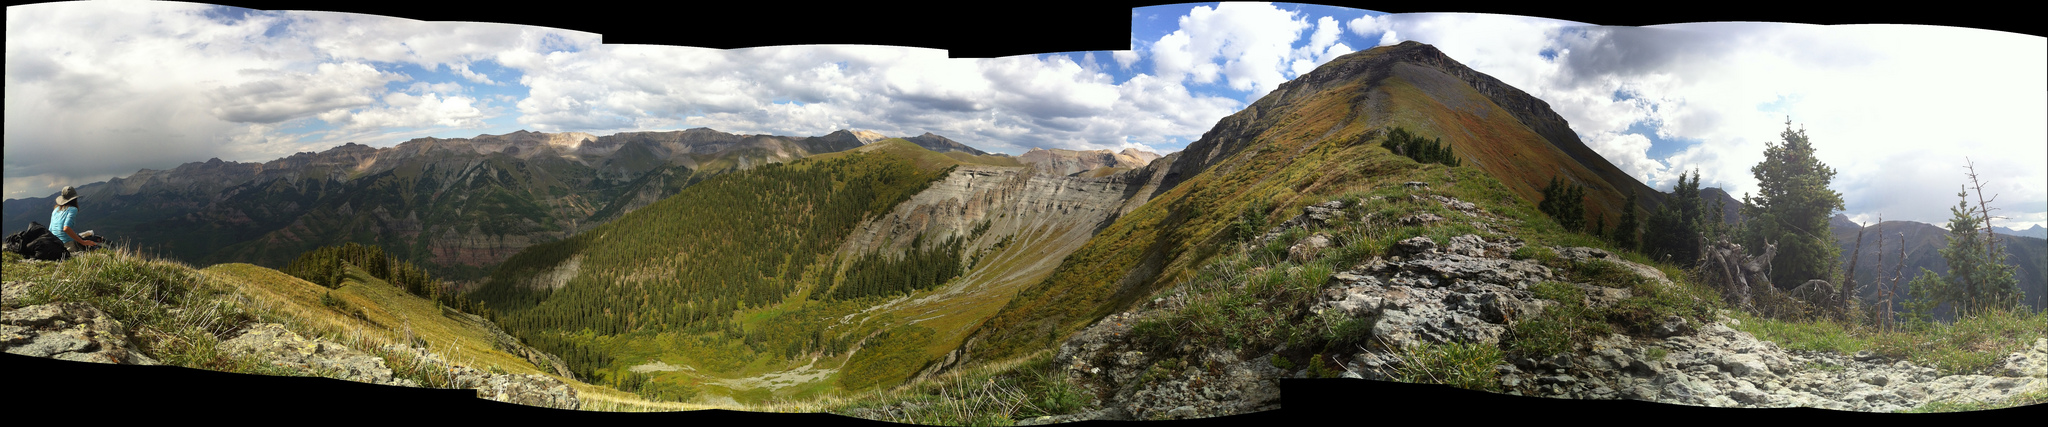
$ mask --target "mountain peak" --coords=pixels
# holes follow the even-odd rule
[[[1131,169],[1142,168],[1162,157],[1157,154],[1131,148],[1127,148],[1120,152],[1107,149],[1085,150],[1035,148],[1018,157],[1019,162],[1035,165],[1041,169],[1067,175],[1094,170],[1098,168],[1110,168]]]
[[[987,155],[988,153],[931,132],[926,132],[921,135],[905,139],[917,145],[936,152],[962,152],[974,155]]]
[[[888,138],[888,137],[878,132],[867,130],[849,130],[849,132],[864,144],[880,141]]]

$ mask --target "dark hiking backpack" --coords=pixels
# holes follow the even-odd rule
[[[53,234],[46,234],[27,244],[28,253],[22,254],[27,258],[49,261],[58,261],[68,258],[69,254],[65,244]]]
[[[4,246],[0,246],[0,250],[8,252],[13,252],[27,257],[29,254],[26,250],[29,244],[41,236],[50,234],[45,226],[37,222],[31,222],[31,225],[26,229],[22,231],[8,235],[4,239]]]
[[[67,252],[62,242],[43,225],[33,221],[29,228],[20,232],[6,236],[4,242],[4,250],[17,253],[28,259],[51,260],[60,260],[66,257]]]

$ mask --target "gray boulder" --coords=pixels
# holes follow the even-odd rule
[[[1411,256],[1434,252],[1437,247],[1437,243],[1426,236],[1418,236],[1397,242],[1395,244],[1390,252],[1400,256]]]
[[[1297,264],[1305,264],[1314,259],[1323,251],[1333,246],[1333,237],[1327,233],[1318,232],[1302,239],[1288,248],[1288,259]]]
[[[522,375],[492,375],[482,384],[476,387],[479,397],[497,401],[525,405],[574,410],[581,406],[574,389],[564,382],[547,376],[536,374],[524,374]]]

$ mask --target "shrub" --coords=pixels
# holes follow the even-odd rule
[[[1517,249],[1509,255],[1511,259],[1522,260],[1534,260],[1540,263],[1547,264],[1552,264],[1558,260],[1556,253],[1549,248],[1532,244],[1528,244]]]
[[[1512,327],[1509,343],[1512,349],[1518,353],[1535,357],[1543,357],[1567,352],[1572,350],[1567,320],[1556,319],[1553,315],[1522,320]]]
[[[1402,362],[1396,374],[1400,381],[1414,383],[1434,383],[1474,390],[1499,391],[1496,367],[1504,362],[1499,347],[1485,344],[1452,343],[1448,344],[1430,344],[1404,349],[1400,357]]]
[[[1240,241],[1247,241],[1265,231],[1266,226],[1266,214],[1270,207],[1265,201],[1259,200],[1248,205],[1238,216],[1231,226],[1234,239]]]

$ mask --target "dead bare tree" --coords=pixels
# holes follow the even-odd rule
[[[1979,212],[1983,215],[1983,230],[1986,235],[1986,254],[1994,253],[1996,236],[1992,228],[1991,219],[2009,219],[2005,217],[1990,215],[1990,211],[1997,209],[1988,207],[1988,201],[1983,197],[1982,188],[1985,183],[1979,181],[1978,176],[1974,171],[1974,164],[1966,158],[1967,176],[1972,180],[1972,190],[1977,194],[1980,204]],[[1990,200],[1995,200],[1996,196],[1994,194]],[[2003,260],[1993,260],[1998,263]]]
[[[1892,312],[1893,300],[1898,296],[1897,285],[1898,280],[1903,277],[1903,269],[1907,262],[1905,250],[1904,234],[1901,231],[1899,234],[1900,244],[1898,245],[1899,255],[1894,274],[1888,281],[1886,285],[1887,301],[1885,317],[1885,321],[1888,326],[1893,321]]]
[[[1839,310],[1841,317],[1845,320],[1854,320],[1848,318],[1852,308],[1853,296],[1859,287],[1855,277],[1855,271],[1860,259],[1860,248],[1864,233],[1863,228],[1859,223],[1858,237],[1856,245],[1852,252],[1852,261],[1849,265],[1848,269],[1843,276],[1843,284],[1840,288],[1840,293],[1835,305]]]
[[[1876,320],[1881,329],[1890,319],[1891,291],[1889,287],[1883,285],[1883,277],[1882,273],[1884,262],[1882,223],[1882,216],[1880,212],[1876,224],[1878,237],[1877,248],[1877,262],[1876,273],[1873,278],[1874,282],[1880,284],[1879,295],[1885,306],[1881,317]]]
[[[1971,188],[1977,195],[1980,205],[1978,212],[1981,216],[1982,229],[1985,234],[1985,251],[1987,262],[1996,263],[2004,263],[2005,259],[1998,259],[1997,238],[1991,223],[1991,219],[2009,219],[2005,217],[1991,215],[1990,211],[1997,209],[1988,207],[1988,201],[1995,200],[1997,195],[1993,195],[1991,199],[1985,199],[1982,193],[1982,188],[1985,183],[1980,181],[1974,170],[1974,164],[1966,157],[1967,175],[1972,182]],[[1973,301],[1969,304],[1973,307],[1979,306],[1978,302],[1974,300],[1978,293],[1972,284],[1966,293]]]
[[[1701,255],[1699,268],[1709,284],[1720,290],[1725,301],[1747,310],[1754,311],[1758,308],[1753,297],[1759,293],[1775,293],[1776,289],[1768,282],[1768,272],[1770,261],[1776,254],[1776,245],[1767,241],[1765,253],[1754,257],[1748,255],[1739,244],[1729,242],[1724,235],[1712,244]]]

